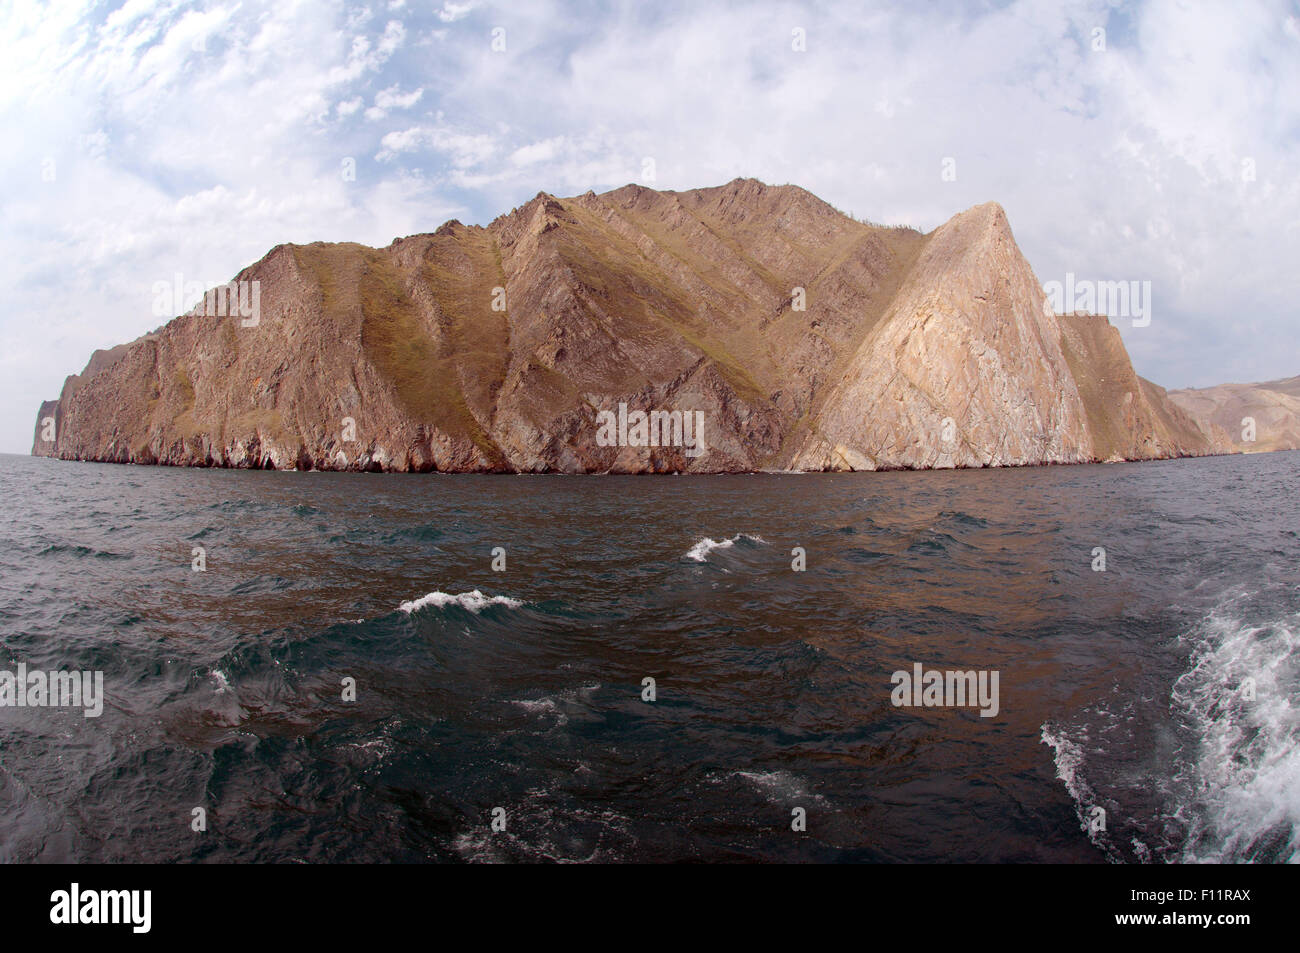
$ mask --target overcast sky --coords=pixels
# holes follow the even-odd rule
[[[597,3],[361,2],[55,2],[51,8],[6,0],[0,18],[0,451],[29,452],[39,401],[57,397],[65,375],[81,370],[93,349],[122,343],[158,326],[151,287],[160,280],[225,281],[281,241],[350,240],[379,246],[454,218],[482,225],[543,190],[563,196],[634,182],[676,190],[721,184],[738,176],[800,185],[859,218],[931,229],[972,204],[997,199],[1040,280],[1150,280],[1150,326],[1117,320],[1139,373],[1169,388],[1300,375],[1297,311],[1300,291],[1300,9],[1295,2],[1033,2],[972,4]]]

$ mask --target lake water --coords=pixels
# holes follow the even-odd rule
[[[0,707],[0,861],[740,860],[744,861],[1293,861],[1300,857],[1300,653],[1300,452],[1120,465],[946,472],[680,477],[457,476],[177,470],[0,456],[0,670],[103,672],[103,714],[89,719],[80,707]],[[895,671],[997,673],[997,707],[895,705]]]

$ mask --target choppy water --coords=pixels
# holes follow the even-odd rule
[[[97,720],[67,708],[0,708],[0,859],[114,861],[627,860],[1065,861],[1297,860],[1300,816],[1297,692],[1300,688],[1300,453],[1127,465],[963,472],[711,477],[516,477],[185,471],[0,457],[0,668],[102,670],[108,703]],[[1001,710],[990,719],[973,709],[893,707],[890,674],[913,666],[998,671]],[[192,808],[207,810],[207,832],[191,831]],[[791,571],[794,546],[806,548],[807,571]],[[793,808],[807,811],[807,832],[791,831]],[[492,571],[492,548],[506,548],[506,572]],[[1106,548],[1107,572],[1093,572],[1094,547]],[[644,678],[656,678],[657,700],[641,700]],[[356,701],[342,700],[342,679],[356,679]],[[192,571],[193,548],[203,547],[207,572]],[[1102,807],[1106,830],[1083,829]],[[490,829],[496,807],[504,809],[505,831]]]

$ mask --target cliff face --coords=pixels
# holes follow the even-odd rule
[[[1254,384],[1224,384],[1209,388],[1169,391],[1169,398],[1193,417],[1204,430],[1221,433],[1223,439],[1232,450],[1246,452],[1300,449],[1300,376]],[[1246,439],[1251,435],[1247,418],[1254,423],[1254,440]]]
[[[798,187],[739,180],[722,187],[678,193],[632,187],[560,200],[544,193],[484,228],[451,223],[378,249],[352,244],[281,245],[235,278],[259,290],[257,319],[206,314],[203,305],[139,340],[96,355],[38,415],[34,453],[74,459],[204,466],[463,471],[676,472],[1008,465],[1174,456],[1222,450],[1158,388],[1135,376],[1117,332],[1101,317],[1055,316],[996,203],[969,209],[930,234],[854,222]]]
[[[1059,316],[1063,349],[1073,378],[1084,401],[1095,455],[1104,460],[1157,459],[1185,454],[1190,447],[1205,446],[1205,452],[1225,453],[1231,450],[1221,434],[1202,427],[1171,399],[1166,390],[1135,374],[1118,330],[1104,316],[1070,314]]]

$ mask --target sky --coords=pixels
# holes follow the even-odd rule
[[[57,397],[66,375],[82,370],[91,353],[159,327],[154,288],[159,281],[225,282],[280,242],[353,241],[379,246],[452,220],[483,225],[543,191],[562,196],[638,183],[678,190],[718,185],[740,176],[800,185],[856,218],[931,230],[970,205],[998,200],[1040,281],[1150,281],[1150,320],[1115,319],[1139,373],[1169,388],[1300,375],[1300,3],[1246,2],[754,3],[417,2],[413,1],[4,2],[0,16],[0,452],[30,452],[39,402]]]

